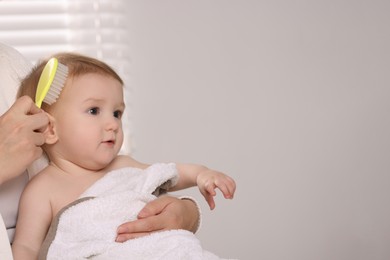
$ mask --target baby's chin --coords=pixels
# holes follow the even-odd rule
[[[113,163],[116,156],[111,158],[102,159],[98,161],[94,161],[90,160],[79,165],[80,166],[85,169],[87,169],[91,171],[101,171],[106,169],[110,167],[112,163]]]

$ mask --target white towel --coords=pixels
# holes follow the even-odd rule
[[[124,168],[110,172],[92,186],[81,196],[81,200],[66,208],[59,215],[58,220],[53,223],[40,256],[44,257],[45,251],[48,247],[47,259],[172,259],[221,259],[214,254],[202,249],[200,242],[192,232],[181,230],[163,231],[122,243],[115,243],[116,230],[119,225],[128,221],[135,220],[138,213],[146,203],[157,198],[152,194],[157,188],[162,189],[165,184],[169,187],[177,182],[177,170],[175,164],[155,164],[144,170],[133,168]],[[51,235],[55,239],[49,238]]]

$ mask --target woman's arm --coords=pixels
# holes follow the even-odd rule
[[[135,238],[147,235],[151,233],[165,230],[180,229],[184,229],[189,231],[196,232],[200,222],[200,212],[198,207],[193,201],[186,199],[180,199],[167,195],[159,197],[155,200],[150,202],[142,209],[138,215],[138,219],[134,221],[125,223],[118,227],[118,235],[116,241],[119,242],[123,242],[129,239]]]

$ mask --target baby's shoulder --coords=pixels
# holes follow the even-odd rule
[[[55,170],[51,168],[53,167],[48,166],[32,177],[27,184],[26,189],[46,190],[45,188],[53,187],[53,183],[54,181],[52,173]]]
[[[45,170],[43,170],[31,178],[27,184],[24,190],[23,189],[22,198],[21,196],[22,201],[26,201],[27,203],[31,203],[31,205],[36,205],[33,203],[44,203],[49,200],[49,195],[53,192],[54,186],[47,173]]]

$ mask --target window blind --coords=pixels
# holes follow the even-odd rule
[[[0,2],[0,40],[4,43],[8,44],[16,48],[32,61],[35,61],[43,56],[60,51],[75,51],[114,63],[121,63],[128,60],[126,50],[128,46],[126,23],[125,1],[119,0],[85,0],[81,1],[71,0],[25,0],[21,1],[13,0],[4,0]]]
[[[13,47],[34,63],[40,59],[56,52],[67,51],[73,51],[100,59],[112,66],[123,79],[125,83],[128,82],[130,65],[128,31],[126,27],[126,5],[125,0],[85,0],[81,1],[75,0],[0,0],[0,42],[4,43]],[[125,85],[125,98],[128,108],[130,101],[130,88]],[[124,129],[129,129],[130,115],[127,111],[128,120],[124,120]],[[124,145],[125,152],[129,152],[129,145]]]

